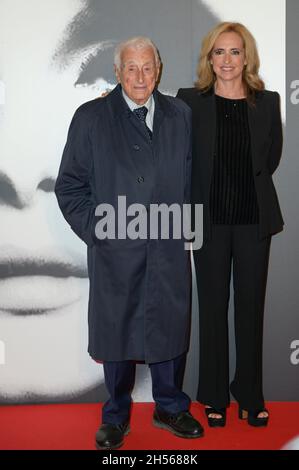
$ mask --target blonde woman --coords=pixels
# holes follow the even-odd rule
[[[279,164],[282,148],[282,129],[278,93],[265,90],[264,84],[259,75],[259,60],[255,39],[243,24],[225,22],[218,25],[210,31],[203,41],[198,68],[198,78],[195,88],[179,90],[178,96],[190,106],[193,112],[193,146],[192,201],[204,205],[204,243],[202,249],[194,252],[200,310],[200,379],[197,399],[206,406],[205,410],[210,427],[224,426],[226,421],[226,408],[229,404],[230,391],[239,404],[239,417],[248,420],[248,424],[255,426],[264,426],[268,424],[269,414],[265,407],[262,386],[262,348],[264,303],[271,236],[283,229],[283,222],[275,189],[272,180],[272,175]],[[236,368],[233,381],[229,385],[228,332],[227,318],[231,273],[233,274],[236,353]]]

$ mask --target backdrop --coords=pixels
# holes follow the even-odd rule
[[[113,67],[113,48],[118,41],[134,35],[149,35],[158,46],[164,65],[160,90],[174,95],[179,87],[189,87],[193,84],[201,39],[211,27],[221,20],[242,21],[257,38],[261,60],[261,73],[269,89],[278,90],[281,95],[283,119],[287,121],[284,155],[275,179],[286,225],[284,232],[273,238],[265,314],[264,371],[265,399],[270,400],[299,400],[299,338],[297,269],[299,261],[296,239],[298,231],[298,157],[299,69],[297,48],[298,40],[299,6],[297,0],[252,0],[248,3],[231,0],[62,0],[0,0],[0,316],[0,403],[99,401],[106,399],[102,367],[91,360],[87,352],[87,316],[88,282],[86,271],[86,247],[71,231],[60,214],[53,190],[68,127],[75,109],[82,103],[115,86]],[[192,335],[185,380],[185,390],[195,399],[198,377],[198,306],[194,279],[192,317]],[[147,366],[139,365],[134,396],[136,400],[151,400],[151,385]],[[229,313],[231,343],[230,366],[233,374],[235,360],[232,307]]]

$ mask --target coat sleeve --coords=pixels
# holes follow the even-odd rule
[[[186,169],[185,188],[185,192],[184,197],[185,203],[191,203],[191,229],[194,233],[195,227],[195,207],[194,198],[192,197],[192,193],[194,190],[194,177],[194,158],[194,152],[192,151],[193,145],[192,138],[192,111],[191,104],[188,98],[187,94],[184,89],[180,88],[177,93],[176,97],[180,99],[185,102],[189,106],[189,110],[187,118],[188,140],[189,149],[187,154]],[[194,242],[194,239],[190,240]]]
[[[90,119],[87,113],[78,108],[72,120],[69,130],[55,187],[55,192],[58,202],[60,208],[64,217],[72,229],[87,245],[92,246],[95,242],[95,233],[94,235],[96,221],[95,214],[96,205],[93,196],[91,184],[91,177],[93,169],[92,150],[90,138]]]
[[[272,142],[269,154],[268,163],[268,168],[271,175],[274,173],[278,166],[280,161],[282,151],[283,139],[282,127],[280,107],[280,96],[276,91],[273,95],[272,105],[271,114],[272,112],[272,117],[271,136]]]
[[[184,113],[185,119],[187,131],[187,142],[188,148],[187,152],[186,165],[185,181],[184,202],[186,203],[190,203],[191,197],[191,187],[192,153],[192,112],[189,106],[187,110],[186,108]],[[180,88],[177,93],[176,98],[178,98],[185,102],[188,105],[188,101],[187,101],[185,96],[184,89]]]

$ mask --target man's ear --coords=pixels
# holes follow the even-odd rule
[[[162,71],[162,63],[160,63],[157,69],[156,82],[157,86],[158,85],[161,79]]]
[[[156,80],[157,82],[160,76],[161,68],[161,66],[160,63],[157,70]]]

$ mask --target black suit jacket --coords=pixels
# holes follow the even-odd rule
[[[276,192],[272,180],[272,175],[278,166],[282,150],[282,127],[280,111],[280,99],[278,93],[265,90],[256,94],[255,106],[248,106],[248,113],[251,141],[253,174],[257,196],[259,211],[259,238],[263,238],[283,230],[283,221]],[[203,94],[197,88],[179,89],[177,96],[190,106],[192,110],[193,153],[192,174],[192,203],[203,204],[204,239],[210,239],[210,212],[209,207],[210,191],[213,169],[213,161],[215,157],[216,121],[216,110],[215,95],[213,89]]]

